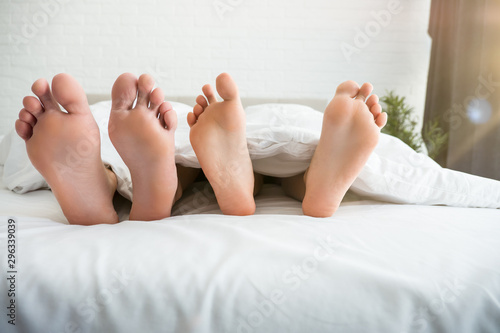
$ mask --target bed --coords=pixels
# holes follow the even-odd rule
[[[303,216],[299,202],[287,197],[277,185],[266,184],[256,198],[257,210],[254,216],[238,217],[221,215],[208,183],[194,183],[173,209],[173,217],[152,222],[128,221],[130,189],[127,173],[114,156],[107,154],[108,162],[114,169],[121,183],[115,202],[121,221],[117,225],[69,226],[53,195],[29,166],[15,137],[9,133],[0,143],[0,236],[2,247],[2,290],[15,290],[15,296],[2,291],[2,304],[5,314],[0,321],[0,332],[396,332],[500,332],[500,182],[442,169],[425,156],[416,153],[394,137],[383,136],[374,153],[333,217],[320,219]],[[295,101],[285,104],[262,104],[247,108],[249,148],[256,170],[269,175],[292,174],[305,168],[317,142],[321,114],[313,110],[326,101]],[[176,161],[188,166],[196,166],[196,160],[187,146],[183,146],[188,128],[179,127]],[[105,137],[106,102],[100,102],[92,108]],[[15,228],[15,267],[8,267],[7,241]],[[178,98],[175,106],[180,119],[188,110]],[[102,97],[90,96],[93,103]],[[15,325],[9,324],[14,314]],[[310,104],[312,108],[296,104]]]

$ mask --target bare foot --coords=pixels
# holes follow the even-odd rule
[[[246,142],[246,127],[245,114],[239,96],[236,84],[229,74],[224,73],[218,76],[216,83],[217,90],[223,101],[218,103],[210,85],[204,85],[203,90],[204,96],[200,95],[196,100],[197,104],[187,118],[190,128],[190,140],[202,169],[213,188],[220,208],[224,214],[233,215],[252,215],[255,211],[255,204],[253,195],[254,187],[254,178],[253,169]]]
[[[336,95],[327,107],[324,114],[322,132],[319,142],[309,168],[304,177],[306,190],[302,205],[304,214],[316,217],[328,217],[333,215],[345,194],[365,164],[378,142],[380,130],[387,123],[387,113],[381,113],[381,107],[378,103],[378,97],[374,94],[364,103],[374,88],[369,84],[365,84],[360,88],[354,81],[346,81],[337,88]]]
[[[52,80],[52,93],[46,80],[40,79],[33,84],[32,91],[39,99],[32,96],[25,97],[23,101],[24,108],[19,112],[19,118],[16,122],[16,130],[19,136],[25,140],[29,158],[36,169],[40,172],[51,188],[63,211],[69,223],[86,225],[104,223],[110,224],[118,222],[118,217],[113,207],[112,200],[116,187],[116,178],[112,172],[104,167],[100,154],[100,135],[98,127],[89,109],[85,93],[76,80],[67,74],[58,74]],[[61,111],[59,104],[63,106],[69,113]]]
[[[162,219],[170,216],[172,207],[178,186],[178,181],[175,160],[175,145],[174,136],[177,125],[177,116],[170,103],[164,101],[164,96],[160,88],[154,89],[154,79],[148,75],[142,75],[138,80],[134,75],[127,73],[119,76],[113,86],[112,93],[112,107],[109,124],[109,135],[113,144],[131,172],[133,188],[133,202],[129,219],[146,221]],[[137,96],[137,102],[134,108],[133,105]]]

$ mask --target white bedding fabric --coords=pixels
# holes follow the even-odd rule
[[[5,315],[0,321],[0,332],[128,332],[454,332],[500,332],[500,210],[394,204],[347,198],[332,218],[316,219],[301,215],[300,203],[284,196],[280,189],[272,185],[266,186],[257,199],[257,215],[245,217],[221,216],[209,187],[198,183],[174,208],[173,217],[160,221],[149,222],[127,221],[127,205],[120,203],[121,224],[85,227],[68,225],[51,192],[42,190],[21,195],[0,187],[0,235],[2,271],[7,272],[6,245],[8,216],[17,220],[17,326],[8,325]],[[423,155],[416,154],[398,140],[383,135],[377,149],[352,187],[353,192],[384,200],[419,203],[495,207],[500,205],[499,182],[442,169]],[[15,135],[9,136],[0,145],[0,164],[5,163],[5,179],[20,192],[44,185],[22,157]],[[281,154],[270,154],[264,168],[279,160],[296,162],[294,169],[307,161],[304,156],[312,144],[294,140],[299,134],[290,134],[291,123],[272,131],[256,127],[254,133],[280,133],[281,137],[271,136],[256,146]],[[285,138],[304,149],[297,159],[284,143]],[[114,168],[120,168],[120,162],[107,155]],[[301,135],[303,141],[314,140],[314,136]],[[7,304],[7,293],[2,292],[2,304]],[[8,280],[2,279],[2,289],[6,289]],[[127,179],[122,178],[122,185],[126,187]]]
[[[50,191],[38,191],[23,195],[0,189],[0,244],[6,244],[7,216],[16,216],[18,245],[17,304],[17,326],[8,325],[4,315],[0,320],[0,332],[232,332],[353,332],[415,332],[492,333],[500,331],[500,210],[388,204],[371,201],[344,201],[334,217],[325,220],[301,216],[300,203],[287,197],[275,185],[266,185],[257,199],[257,215],[245,217],[221,216],[214,199],[206,185],[199,185],[175,207],[175,213],[193,213],[153,222],[124,221],[116,225],[99,225],[88,227],[67,225]],[[2,271],[6,273],[5,246],[2,246]],[[6,293],[2,292],[2,305],[7,303]],[[6,288],[6,280],[2,279],[2,290]]]

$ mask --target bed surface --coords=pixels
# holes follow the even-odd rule
[[[16,328],[0,320],[0,332],[39,332],[39,327],[50,328],[51,332],[79,331],[84,332],[362,332],[499,332],[500,321],[500,210],[390,204],[348,197],[333,218],[316,219],[303,216],[298,202],[284,196],[279,187],[267,184],[257,199],[257,214],[249,217],[220,216],[213,196],[203,183],[198,183],[173,210],[184,215],[153,222],[124,221],[116,225],[72,226],[67,224],[51,192],[42,190],[20,196],[1,187],[0,196],[0,240],[5,245],[7,217],[15,217],[18,229],[18,307]]]

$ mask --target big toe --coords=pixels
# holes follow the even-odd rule
[[[221,73],[217,78],[216,82],[216,86],[218,93],[220,97],[227,101],[230,100],[237,99],[238,97],[238,88],[235,82],[231,76],[227,73]]]
[[[86,94],[80,84],[71,76],[68,74],[62,73],[55,76],[52,81],[52,93],[57,102],[61,105],[70,113],[86,113],[90,112],[88,105]]]
[[[352,98],[356,97],[358,95],[359,91],[359,85],[354,81],[350,80],[340,84],[337,88],[336,93],[336,95],[347,95]]]
[[[137,94],[138,84],[138,80],[136,76],[130,73],[124,73],[119,76],[115,82],[112,89],[112,110],[127,110],[131,109],[136,98]]]

